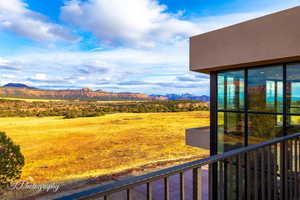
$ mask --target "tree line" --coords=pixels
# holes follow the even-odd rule
[[[60,101],[38,102],[30,102],[18,100],[10,100],[0,99],[0,117],[30,117],[34,116],[38,117],[55,116],[64,116],[64,118],[90,117],[101,116],[106,114],[115,113],[146,113],[169,112],[182,112],[195,111],[208,110],[208,104],[204,102],[196,101],[181,100],[171,101],[146,101],[132,102],[106,103],[94,101]]]

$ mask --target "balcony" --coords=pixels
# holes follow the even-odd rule
[[[122,181],[105,185],[88,190],[66,196],[57,199],[61,200],[80,199],[101,199],[106,200],[111,199],[126,200],[159,199],[169,200],[178,199],[191,199],[195,200],[210,199],[276,199],[286,200],[299,199],[300,195],[300,132],[296,134],[285,136],[261,143],[241,148],[200,160],[195,161],[132,178]],[[209,170],[210,180],[215,178],[219,182],[208,182],[208,172]]]
[[[200,127],[196,128],[186,129],[186,145],[197,147],[210,150],[210,127],[208,126],[204,126],[206,127]]]

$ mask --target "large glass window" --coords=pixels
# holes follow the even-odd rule
[[[248,144],[255,144],[259,143],[279,137],[283,136],[283,128],[282,130],[283,124],[283,116],[281,115],[265,114],[248,114]]]
[[[300,63],[296,64],[291,64],[287,65],[286,71],[287,77],[286,76],[287,84],[286,82],[287,108],[287,112],[290,113],[296,114],[300,114]]]
[[[228,151],[244,146],[244,114],[227,112],[219,112],[218,115],[218,122],[219,120],[218,129],[218,153],[222,153]]]
[[[284,135],[283,127],[284,111],[283,107],[284,103],[284,66],[282,65],[275,65],[277,66],[260,67],[231,71],[221,72],[217,74],[218,128],[218,136],[217,147],[218,153],[222,153],[228,151],[241,147],[247,144],[257,144]],[[298,108],[300,113],[300,83],[292,76],[286,79],[290,81],[289,88],[291,111],[296,112]],[[296,117],[292,120],[285,120],[290,122],[289,126],[291,131],[300,130],[300,126],[295,123]],[[297,70],[293,64],[288,70],[286,75],[299,73],[299,81],[300,79],[300,64]]]
[[[290,134],[299,133],[300,131],[300,116],[292,116],[288,115],[287,118],[287,133]]]
[[[248,145],[258,144],[267,141],[289,134],[300,133],[300,63],[294,64],[286,64],[270,66],[266,66],[251,68],[245,68],[234,71],[221,72],[217,74],[217,109],[210,112],[217,112],[217,120],[214,122],[217,123],[217,145],[212,148],[213,152],[219,153],[219,154]],[[232,168],[228,165],[226,171],[228,178],[234,181],[229,183],[234,186],[237,175],[237,168]],[[252,158],[247,156],[245,161],[250,162],[250,168],[253,168]],[[273,160],[276,160],[275,155],[271,155]],[[235,194],[229,190],[228,195]],[[281,151],[278,145],[276,150]]]
[[[248,70],[248,101],[249,105],[248,109],[249,111],[270,112],[283,112],[283,66],[274,66],[272,67],[266,67],[251,69]]]
[[[286,126],[287,128],[287,134],[292,134],[300,132],[300,116],[296,116],[300,114],[300,63],[296,63],[294,64],[288,64],[286,68],[286,94],[287,114]],[[288,114],[293,114],[293,117],[292,115]]]
[[[218,76],[218,107],[219,109],[228,110],[243,110],[244,108],[244,71],[242,70],[240,71],[235,71],[219,73]]]

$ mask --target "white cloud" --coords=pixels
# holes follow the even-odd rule
[[[46,17],[36,12],[34,12],[28,9],[28,5],[21,0],[0,0],[0,31],[3,30],[12,32],[18,35],[26,37],[36,41],[64,41],[71,42],[78,41],[80,37],[72,35],[68,29],[60,25],[47,21]]]
[[[177,80],[183,82],[199,82],[203,80],[206,80],[210,77],[207,75],[201,74],[201,76],[198,75],[198,73],[191,73],[189,74],[184,74],[186,75],[176,77]]]
[[[152,5],[155,12],[150,12],[153,16],[160,15],[166,16],[164,23],[169,22],[172,24],[174,19],[178,25],[173,27],[171,32],[164,34],[170,30],[160,26],[162,21],[152,22],[148,25],[139,29],[138,23],[147,22],[148,18],[140,20],[143,22],[135,21],[135,17],[122,16],[127,19],[123,21],[116,16],[111,17],[107,23],[102,19],[97,21],[100,16],[105,12],[103,16],[117,13],[116,10],[107,11],[99,9],[100,1],[90,0],[83,3],[78,1],[69,2],[64,8],[75,9],[72,11],[64,12],[64,14],[69,13],[68,18],[73,14],[83,17],[83,20],[73,16],[67,20],[76,20],[71,23],[83,26],[85,22],[90,26],[85,28],[100,34],[102,39],[112,43],[122,40],[127,44],[141,46],[146,46],[143,42],[155,44],[152,48],[134,48],[126,46],[116,48],[104,49],[106,48],[95,49],[88,52],[59,50],[40,50],[36,49],[18,56],[0,58],[0,74],[7,74],[11,71],[2,71],[1,66],[17,66],[23,70],[17,72],[13,82],[22,82],[34,87],[53,88],[76,88],[89,87],[93,89],[103,89],[108,91],[123,92],[138,92],[162,94],[169,93],[181,93],[208,94],[209,90],[209,80],[207,75],[189,72],[188,65],[188,45],[187,34],[183,37],[176,37],[181,26],[180,22],[186,22],[171,14],[166,14],[165,9],[156,3]],[[190,23],[196,26],[196,29],[192,28],[187,32],[192,32],[197,29],[197,34],[219,28],[264,15],[272,11],[266,10],[261,12],[241,13],[193,19]],[[148,26],[152,27],[154,23],[157,33],[153,34],[153,28],[149,32]],[[128,35],[127,31],[133,31],[134,38]],[[112,32],[106,38],[105,31]],[[113,5],[112,9],[116,7],[119,9],[120,5]],[[95,5],[95,10],[91,9],[91,5]],[[155,2],[153,1],[140,0],[143,2]],[[92,18],[96,13],[98,18]],[[114,30],[120,25],[120,30]],[[113,4],[116,0],[110,0]],[[169,42],[158,42],[165,40]],[[129,12],[129,8],[124,9]],[[128,18],[132,19],[128,23]],[[46,80],[36,80],[38,79],[48,79]],[[138,28],[134,29],[135,24]],[[136,6],[140,6],[138,2]],[[108,27],[110,23],[112,27]],[[46,76],[37,74],[45,74]],[[107,2],[104,0],[100,2]]]
[[[103,89],[109,91],[128,92],[161,93],[167,93],[171,92],[182,93],[190,91],[194,93],[206,93],[207,87],[200,89],[195,87],[196,84],[203,85],[201,81],[189,85],[177,79],[177,76],[183,76],[188,73],[188,43],[185,41],[179,41],[171,46],[160,46],[156,48],[146,49],[119,48],[103,51],[80,52],[66,51],[38,51],[26,53],[18,56],[5,57],[6,62],[14,62],[20,60],[22,61],[22,71],[19,71],[14,78],[6,80],[6,83],[10,81],[25,83],[32,87],[53,88],[78,88],[89,87],[93,89]],[[0,74],[7,74],[9,73],[0,69]]]
[[[21,68],[21,64],[20,61],[16,60],[17,61],[13,61],[6,59],[0,57],[0,69],[2,70],[11,71],[15,71],[20,69]]]
[[[68,0],[61,9],[61,17],[65,22],[70,23],[94,34],[103,44],[131,46],[138,47],[153,47],[157,44],[171,44],[179,40],[185,39],[195,34],[199,34],[258,17],[280,10],[280,8],[274,8],[260,11],[244,13],[235,13],[218,16],[201,17],[193,18],[188,18],[182,19],[182,10],[177,13],[170,13],[165,5],[162,5],[156,0],[86,0]]]
[[[39,73],[37,74],[36,75],[32,77],[32,79],[39,80],[47,80],[48,79],[46,74]]]
[[[0,57],[0,66],[6,65],[10,62],[8,60]]]
[[[2,74],[2,76],[1,74],[2,78],[8,79],[12,79],[16,77],[15,75],[11,74]]]
[[[154,47],[156,42],[170,42],[177,37],[186,37],[192,34],[198,33],[201,29],[194,23],[180,19],[180,12],[176,14],[167,13],[167,7],[159,4],[156,0],[92,0],[84,1],[76,0],[66,1],[65,5],[61,9],[61,18],[65,21],[73,24],[93,33],[97,37],[104,43],[109,44],[121,44],[145,47]]]

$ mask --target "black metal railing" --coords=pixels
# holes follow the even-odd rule
[[[194,161],[129,179],[105,185],[81,192],[60,198],[58,200],[81,199],[101,199],[105,200],[110,199],[148,199],[146,200],[154,199],[154,193],[159,194],[164,200],[175,199],[170,189],[170,178],[176,176],[178,185],[176,190],[178,195],[176,199],[187,199],[200,200],[206,198],[203,194],[202,174],[204,166],[208,165],[211,172],[213,172],[212,168],[217,168],[215,176],[217,176],[217,188],[210,188],[210,199],[231,200],[247,199],[248,200],[257,199],[287,200],[300,199],[300,133],[290,135],[278,138],[265,142],[241,148],[200,160]],[[135,188],[139,187],[144,185],[144,198],[134,196]],[[155,188],[157,190],[163,190],[158,193],[154,191],[154,187],[157,181],[161,181],[163,187]],[[189,170],[192,174],[190,184],[185,177]],[[192,189],[186,192],[187,184],[192,185]],[[116,193],[122,193],[123,195],[116,197]]]

